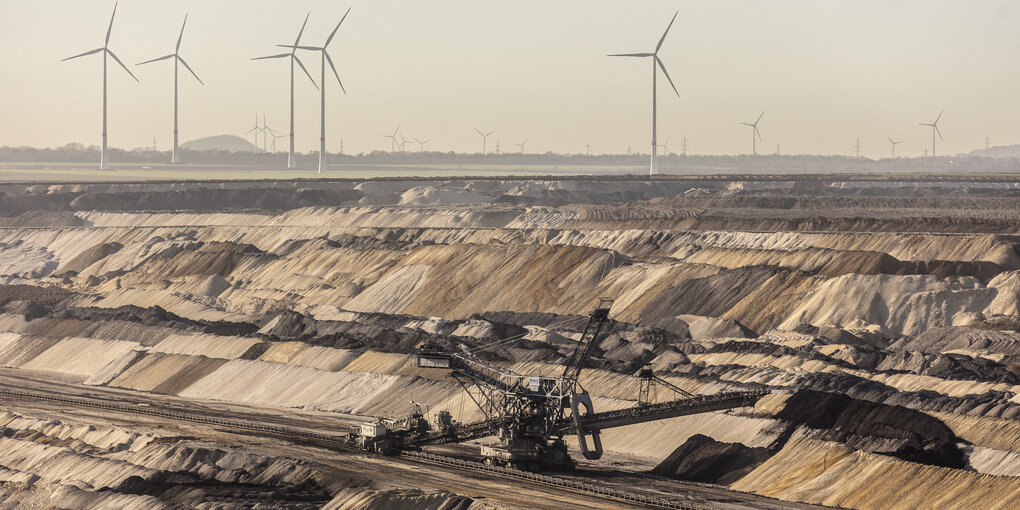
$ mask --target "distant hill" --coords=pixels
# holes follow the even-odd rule
[[[252,152],[253,146],[250,142],[240,137],[232,135],[217,135],[189,141],[180,145],[184,149],[194,151],[207,151],[211,150],[235,152]]]
[[[986,150],[984,149],[976,149],[971,151],[968,155],[978,157],[1002,158],[1003,159],[1016,158],[1020,159],[1020,145],[1014,144],[1015,145],[1001,146],[993,146]]]

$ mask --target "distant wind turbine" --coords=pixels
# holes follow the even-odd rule
[[[306,50],[319,51],[321,55],[321,62],[320,95],[321,101],[320,108],[321,112],[320,119],[320,147],[318,173],[321,174],[326,171],[326,140],[325,136],[326,102],[326,97],[325,93],[326,85],[326,64],[328,63],[330,68],[337,80],[343,93],[347,94],[340,79],[334,64],[328,52],[328,47],[352,8],[348,8],[344,15],[330,34],[321,47],[307,46],[296,46],[297,48]]]
[[[886,137],[891,144],[892,150],[892,157],[895,158],[895,146],[903,141],[895,141],[890,138],[890,137]]]
[[[173,145],[171,157],[171,163],[180,163],[180,153],[178,141],[178,76],[179,64],[183,64],[188,71],[204,86],[204,83],[180,55],[179,52],[188,15],[186,13],[182,27],[175,48],[174,53],[161,57],[142,62],[135,65],[140,65],[173,58],[174,62],[174,110]]]
[[[678,10],[667,27],[655,48],[654,52],[648,53],[614,54],[608,56],[631,57],[651,57],[653,64],[652,97],[652,135],[651,148],[650,175],[654,175],[658,173],[657,163],[656,126],[656,85],[657,67],[661,69],[678,97],[680,96],[668,73],[663,63],[657,54],[662,45],[667,34],[678,14]]]
[[[267,123],[265,113],[263,113],[263,125],[262,129],[263,137],[263,151],[268,153],[268,136],[273,134],[275,142],[275,137],[277,132],[269,127]]]
[[[666,155],[669,155],[670,153],[669,149],[668,144],[670,137],[667,137],[667,138],[663,145],[664,153],[662,154]]]
[[[495,132],[495,130],[491,131],[487,133],[484,133],[476,128],[475,127],[475,131],[481,136],[482,136],[483,142],[483,148],[482,155],[486,155],[486,141],[487,137]]]
[[[388,138],[391,140],[391,153],[395,152],[396,146],[396,141],[397,135],[400,129],[400,128],[399,124],[398,126],[392,135],[382,135],[383,137]]]
[[[943,138],[938,128],[937,124],[941,117],[944,110],[939,112],[939,114],[935,121],[931,123],[919,123],[919,125],[932,127],[932,158],[934,159],[936,155],[935,146],[935,137],[937,133],[940,140]]]
[[[590,156],[591,150],[590,138],[586,144],[586,156]]]
[[[255,124],[253,128],[246,133],[253,134],[253,153],[257,153],[258,149],[258,135],[263,132],[263,127],[259,126],[258,119],[258,115],[256,112],[255,117]]]
[[[759,116],[754,123],[739,123],[752,128],[752,155],[756,155],[756,136],[757,140],[761,140],[760,133],[757,126],[764,114],[763,111]]]
[[[528,140],[527,138],[521,143],[515,143],[514,145],[518,146],[520,150],[520,154],[524,154],[525,146]]]
[[[288,53],[253,58],[253,60],[283,58],[290,57],[290,143],[288,161],[288,168],[296,168],[296,163],[294,133],[295,129],[294,116],[294,64],[297,63],[309,78],[313,85],[318,89],[318,87],[305,67],[296,54],[300,39],[309,17],[310,13],[306,16],[306,18],[293,45],[289,46],[292,50]]]
[[[289,135],[280,135],[274,134],[273,140],[271,146],[271,152],[275,154],[276,152],[276,143],[277,139],[286,137]]]
[[[416,138],[415,137],[414,141],[419,144],[419,152],[423,152],[423,146],[431,140],[428,139],[423,141]]]
[[[84,53],[63,59],[65,61],[101,52],[103,52],[103,96],[102,143],[100,169],[109,171],[107,137],[107,56],[112,57],[137,83],[138,80],[113,52],[108,47],[117,6],[117,2],[115,4],[108,29],[105,37],[104,46]]]

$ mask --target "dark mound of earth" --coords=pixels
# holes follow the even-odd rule
[[[789,422],[801,424],[820,431],[819,438],[844,443],[858,449],[891,455],[910,461],[955,468],[964,467],[963,454],[956,445],[959,440],[951,430],[941,421],[924,413],[903,407],[854,399],[845,395],[806,390],[799,390],[788,399],[785,408],[775,416]]]
[[[656,474],[691,481],[727,485],[740,479],[772,456],[774,452],[766,448],[751,448],[739,443],[725,443],[701,434],[695,434],[651,471]]]

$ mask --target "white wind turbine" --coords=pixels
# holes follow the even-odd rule
[[[484,133],[476,128],[475,127],[475,131],[481,136],[482,136],[483,142],[483,148],[482,155],[486,155],[486,141],[487,137],[495,132],[495,130],[491,131],[487,133]]]
[[[344,95],[346,93],[333,62],[328,52],[328,47],[343,22],[351,10],[349,8],[321,47],[309,46],[296,46],[296,48],[306,50],[319,51],[321,55],[321,62],[320,93],[321,102],[320,107],[321,112],[320,119],[320,142],[319,163],[317,172],[322,175],[326,170],[326,140],[325,136],[326,100],[325,90],[326,76],[326,66],[327,62],[332,70]]]
[[[396,144],[396,138],[398,133],[400,129],[400,125],[398,125],[397,129],[394,131],[392,135],[382,135],[383,137],[388,138],[391,140],[391,153],[395,152]]]
[[[171,157],[171,163],[181,163],[178,139],[178,76],[179,64],[183,64],[188,71],[204,86],[204,83],[180,55],[179,52],[188,15],[186,13],[179,37],[177,41],[174,53],[165,56],[142,62],[135,65],[141,65],[158,61],[174,58],[174,110],[173,145]]]
[[[66,58],[61,61],[65,61],[92,54],[103,52],[103,110],[102,143],[100,170],[109,170],[107,148],[107,56],[111,57],[137,82],[138,80],[120,60],[108,47],[117,6],[117,2],[115,4],[106,36],[103,47],[88,51],[81,54]]]
[[[520,154],[524,155],[525,146],[528,140],[527,137],[523,142],[513,144],[520,148]]]
[[[757,140],[761,140],[760,133],[757,126],[764,114],[763,111],[759,116],[754,123],[739,123],[742,125],[748,126],[752,128],[752,155],[756,155],[756,136]]]
[[[423,141],[416,138],[415,137],[414,141],[419,144],[419,153],[423,152],[423,146],[431,140],[429,139]]]
[[[652,135],[651,148],[650,175],[654,175],[658,174],[657,159],[656,130],[656,120],[657,116],[656,101],[656,84],[657,70],[661,69],[678,97],[680,96],[667,72],[663,63],[657,54],[662,45],[667,34],[678,14],[677,11],[661,37],[653,52],[647,53],[613,54],[607,56],[632,57],[651,57],[653,64],[652,97]]]
[[[250,130],[246,133],[250,134],[254,133],[253,138],[253,154],[258,152],[258,135],[263,132],[263,128],[258,124],[258,115],[256,112],[255,117],[255,126]]]
[[[276,131],[268,127],[265,113],[263,113],[263,125],[262,129],[263,137],[263,152],[268,152],[268,136],[274,136],[274,143],[275,141]]]
[[[296,51],[302,34],[309,17],[309,12],[305,20],[293,45],[287,46],[292,49],[289,53],[285,53],[274,55],[253,58],[252,60],[269,59],[290,57],[290,143],[288,161],[288,168],[296,168],[294,132],[294,64],[297,63],[309,78],[313,85],[318,88],[310,74],[297,56]]]
[[[886,137],[891,144],[892,148],[892,157],[895,158],[895,148],[897,144],[902,143],[902,141],[895,141],[890,138],[890,137]]]
[[[940,111],[938,116],[933,123],[919,123],[919,125],[932,127],[932,159],[935,159],[935,137],[937,132],[939,139],[942,139],[942,136],[938,128],[937,124],[941,117],[944,111]]]

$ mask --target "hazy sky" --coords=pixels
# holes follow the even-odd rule
[[[251,61],[252,57],[282,52],[273,45],[292,42],[307,11],[312,14],[302,42],[320,45],[348,6],[354,7],[330,48],[348,93],[342,96],[335,81],[327,83],[327,139],[329,150],[338,151],[341,135],[348,153],[390,148],[383,135],[401,126],[406,138],[431,138],[428,149],[478,152],[482,141],[473,129],[498,130],[489,140],[490,151],[498,138],[504,152],[528,137],[527,152],[581,152],[590,138],[593,152],[647,151],[650,138],[650,60],[609,58],[606,53],[651,51],[675,10],[681,11],[660,53],[681,95],[676,97],[659,74],[659,139],[677,153],[686,135],[690,153],[733,154],[750,152],[749,123],[763,110],[761,152],[805,153],[852,154],[857,136],[867,157],[888,155],[886,135],[902,141],[898,155],[920,155],[931,142],[930,130],[917,124],[932,121],[942,108],[940,152],[957,153],[984,146],[986,134],[995,146],[1020,142],[1020,4],[1009,1],[646,1],[634,2],[577,0],[500,2],[456,1],[418,2],[377,1],[121,0],[109,46],[141,80],[138,84],[119,68],[110,67],[110,145],[127,148],[153,144],[168,150],[172,126],[172,62],[167,61],[136,67],[134,63],[171,53],[185,13],[190,13],[181,52],[207,86],[181,75],[181,141],[217,134],[243,134],[253,126],[255,112],[266,113],[271,128],[287,133],[289,74],[287,60]],[[60,59],[101,46],[114,2],[90,0],[0,0],[0,145],[56,146],[73,141],[98,145],[101,131],[101,56],[95,55],[63,63]],[[296,140],[301,151],[318,148],[319,94],[303,76],[297,81]],[[319,57],[307,51],[303,59],[318,82]]]

